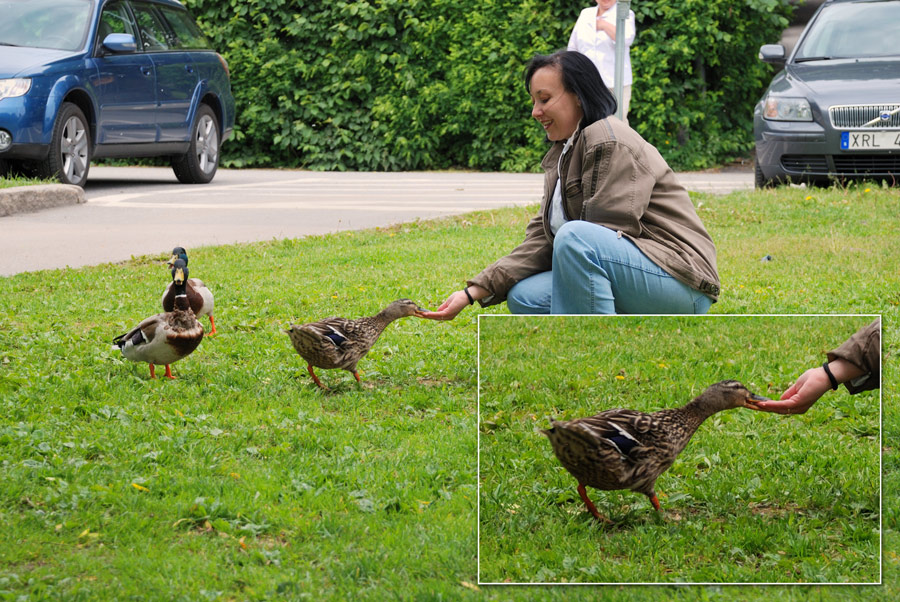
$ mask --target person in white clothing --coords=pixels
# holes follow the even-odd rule
[[[616,0],[596,0],[597,6],[582,10],[571,33],[567,48],[584,54],[595,64],[606,86],[612,91],[614,90],[616,25]],[[623,108],[623,118],[627,123],[627,115],[630,103],[632,80],[631,62],[628,50],[633,42],[636,34],[634,12],[630,10],[625,25],[624,39],[626,46],[623,76],[623,90],[621,99],[617,99]]]

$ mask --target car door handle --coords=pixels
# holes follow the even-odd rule
[[[191,73],[195,72],[192,65],[185,65],[185,68],[186,72]]]
[[[152,73],[152,68],[148,66],[141,66],[140,69],[143,74],[147,76],[151,75]]]

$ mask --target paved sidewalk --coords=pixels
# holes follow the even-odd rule
[[[682,184],[690,191],[724,194],[740,190],[754,190],[754,176],[752,167],[735,169],[727,168],[719,171],[687,172],[678,173],[677,175]]]
[[[165,253],[178,244],[186,248],[307,236],[345,230],[356,230],[488,209],[538,203],[541,196],[543,175],[455,172],[406,172],[402,173],[316,172],[289,170],[221,170],[209,185],[180,185],[169,168],[94,167],[85,188],[86,203],[0,217],[0,276],[29,271],[90,265],[127,260],[134,256]],[[688,190],[717,193],[753,188],[752,172],[729,170],[678,174]]]

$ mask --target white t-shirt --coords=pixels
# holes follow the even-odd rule
[[[594,6],[582,10],[571,33],[567,48],[584,54],[596,65],[605,85],[610,89],[614,88],[615,62],[615,40],[602,31],[596,30],[596,22],[598,7]],[[632,85],[632,73],[630,57],[627,49],[633,43],[636,33],[634,12],[630,10],[625,25],[625,42],[626,46],[623,81],[623,86]],[[603,13],[602,19],[615,25],[616,21],[617,4],[613,4],[608,10]]]
[[[570,148],[574,134],[565,143],[559,158],[557,171],[558,176],[551,200],[549,217],[550,223],[550,230],[555,235],[561,226],[568,221],[565,215],[565,211],[562,205],[561,180],[559,170],[563,158]]]

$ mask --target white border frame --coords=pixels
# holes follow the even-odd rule
[[[792,586],[799,587],[822,586],[884,586],[883,575],[884,552],[883,501],[883,430],[884,350],[884,322],[882,314],[856,314],[842,313],[840,314],[702,314],[694,316],[701,319],[733,318],[737,317],[782,318],[791,317],[870,318],[879,320],[880,343],[879,353],[882,360],[881,381],[879,389],[879,435],[878,439],[879,463],[878,495],[879,499],[879,540],[878,581],[874,582],[659,582],[578,582],[572,583],[550,582],[499,582],[481,581],[481,540],[480,536],[481,492],[480,424],[481,420],[481,318],[500,319],[564,317],[552,314],[479,314],[477,324],[477,367],[476,371],[477,385],[476,420],[477,471],[476,500],[477,584],[485,586],[700,586]],[[686,315],[670,314],[649,315],[635,314],[630,317],[690,317]],[[575,314],[567,317],[592,317],[603,320],[603,315]]]

